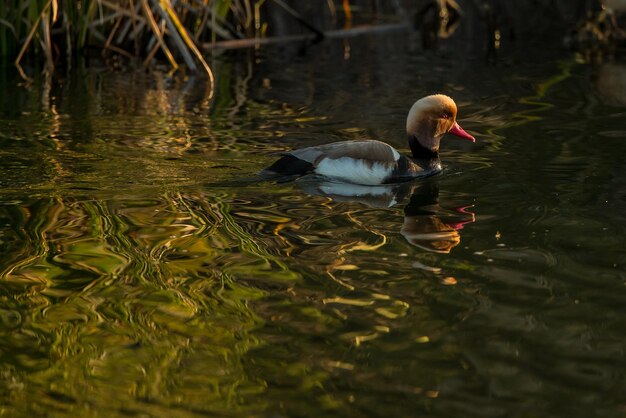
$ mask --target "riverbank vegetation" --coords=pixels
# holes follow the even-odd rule
[[[250,38],[259,38],[265,35],[268,24],[261,11],[267,1],[237,0],[84,0],[75,1],[49,0],[42,1],[11,0],[0,4],[0,16],[5,16],[0,22],[0,55],[14,59],[23,77],[27,77],[21,65],[26,56],[43,57],[46,69],[52,69],[61,62],[71,62],[72,57],[89,49],[99,49],[103,56],[141,57],[146,67],[159,53],[176,71],[183,62],[190,71],[203,70],[213,79],[212,72],[200,50],[201,43]],[[272,6],[277,7],[312,32],[321,35],[319,31],[293,8],[281,0],[272,0]],[[346,16],[351,17],[350,4],[343,0],[342,8]],[[336,6],[330,0],[324,5],[331,13],[336,13]]]
[[[22,60],[28,52],[45,57],[45,66],[50,70],[61,60],[70,60],[77,52],[94,47],[100,48],[103,55],[111,53],[132,58],[138,56],[142,57],[146,66],[160,51],[169,62],[173,70],[177,69],[181,59],[192,72],[200,66],[212,77],[212,72],[197,46],[197,41],[209,28],[213,38],[218,34],[225,36],[232,32],[228,21],[231,14],[235,20],[246,22],[250,20],[250,11],[237,1],[222,0],[213,2],[188,0],[176,1],[176,6],[169,0],[91,0],[73,1],[51,0],[35,2],[23,0],[0,4],[0,15],[8,16],[0,27],[0,54],[16,57],[15,62],[24,77],[25,73],[20,69]]]
[[[405,0],[384,1],[376,0],[330,0],[315,2],[303,2],[284,0],[74,0],[7,0],[0,3],[0,55],[14,62],[23,77],[28,78],[28,71],[23,70],[23,62],[33,63],[32,68],[43,68],[51,72],[54,68],[71,63],[78,54],[89,56],[100,55],[109,63],[136,59],[147,68],[157,59],[168,62],[173,73],[182,66],[191,72],[205,71],[213,84],[213,73],[203,52],[218,45],[226,48],[255,45],[269,36],[275,39],[294,39],[294,34],[315,39],[323,39],[329,29],[353,28],[353,21],[371,23],[369,29],[386,22],[400,22],[407,27],[413,26],[420,31],[423,45],[432,47],[438,38],[446,38],[455,32],[461,19],[470,21],[469,27],[484,26],[488,44],[499,43],[506,29],[520,39],[528,35],[525,28],[564,26],[563,22],[588,22],[581,17],[605,7],[603,1],[541,1],[531,7],[499,0],[424,0],[416,2]],[[525,22],[519,22],[519,16],[524,16]]]

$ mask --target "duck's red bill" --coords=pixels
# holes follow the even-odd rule
[[[449,133],[462,138],[470,140],[475,143],[475,138],[471,135],[467,133],[464,129],[460,127],[456,121],[455,121],[453,126],[450,130]]]

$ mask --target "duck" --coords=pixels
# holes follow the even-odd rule
[[[310,174],[314,174],[333,181],[364,185],[380,185],[406,182],[419,178],[431,176],[440,173],[443,169],[439,155],[440,142],[445,134],[451,134],[461,138],[475,142],[475,138],[464,130],[457,122],[457,106],[453,99],[443,94],[434,94],[419,99],[410,108],[406,122],[407,139],[411,152],[410,156],[403,155],[389,144],[376,140],[368,139],[336,142],[317,146],[313,146],[279,153],[280,158],[260,173],[262,178],[286,181]]]

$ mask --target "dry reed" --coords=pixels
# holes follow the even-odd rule
[[[92,47],[100,48],[104,55],[115,53],[129,58],[142,56],[147,67],[160,51],[168,61],[173,71],[179,68],[180,59],[190,71],[204,70],[213,85],[213,73],[197,45],[204,40],[229,40],[254,35],[254,22],[258,20],[259,0],[252,5],[250,0],[78,0],[74,1],[52,0],[39,1],[19,0],[0,1],[0,55],[15,58],[15,64],[23,78],[29,79],[21,64],[27,55],[45,58],[44,68],[51,72],[60,60],[70,60],[79,52]]]

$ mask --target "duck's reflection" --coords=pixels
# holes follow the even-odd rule
[[[468,206],[453,209],[458,219],[451,220],[444,216],[444,211],[439,204],[439,189],[437,184],[430,182],[421,185],[415,189],[409,201],[404,210],[404,221],[400,232],[408,242],[415,246],[431,252],[448,253],[460,243],[460,235],[459,231],[464,225],[475,221],[474,213],[468,211]]]
[[[448,253],[460,243],[460,231],[464,225],[475,221],[475,215],[468,210],[471,205],[462,206],[451,209],[444,209],[439,204],[439,185],[433,181],[412,182],[392,185],[368,186],[326,181],[308,181],[299,183],[308,194],[327,196],[338,202],[354,202],[377,208],[386,208],[400,204],[408,198],[408,202],[404,209],[404,220],[400,232],[410,244],[430,252],[443,253]]]
[[[390,185],[385,185],[371,186],[329,181],[312,178],[298,182],[305,192],[312,195],[318,195],[330,197],[335,201],[342,202],[354,202],[375,208],[384,208],[391,207],[405,200],[407,196],[411,195],[415,187],[413,183],[402,183]]]

